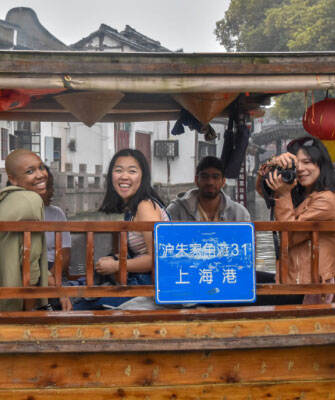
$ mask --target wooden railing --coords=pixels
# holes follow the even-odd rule
[[[115,297],[154,296],[154,284],[142,286],[127,286],[127,231],[148,231],[153,232],[155,222],[33,222],[27,221],[25,222],[0,222],[0,231],[23,232],[24,247],[22,275],[23,287],[6,287],[0,288],[0,298],[55,298],[67,296],[76,297]],[[335,284],[319,284],[319,232],[335,232],[335,222],[259,222],[254,222],[256,232],[265,231],[281,231],[281,243],[279,268],[276,273],[279,274],[279,284],[257,284],[257,295],[292,294],[318,294],[335,293]],[[56,231],[55,238],[56,253],[55,258],[55,286],[49,287],[33,287],[29,286],[30,278],[30,254],[31,232],[42,232],[45,231]],[[62,286],[62,231],[69,231],[73,233],[86,233],[87,241],[85,250],[86,254],[86,286]],[[119,286],[93,286],[94,266],[94,233],[113,232],[113,251],[119,254],[119,269],[118,278]],[[287,284],[288,268],[289,233],[294,231],[311,232],[311,246],[312,284]],[[154,283],[154,255],[153,253],[152,272],[152,280]]]

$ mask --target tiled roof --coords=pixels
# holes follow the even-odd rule
[[[142,34],[138,32],[134,29],[127,25],[124,31],[120,32],[113,28],[105,24],[101,24],[98,30],[93,32],[88,36],[75,43],[70,46],[72,49],[79,50],[84,48],[86,44],[92,40],[93,38],[102,34],[107,35],[117,41],[122,45],[126,45],[135,50],[145,52],[151,51],[162,52],[171,52],[168,49],[160,45],[160,42],[153,40]]]
[[[170,50],[162,46],[160,42],[152,39],[144,35],[137,31],[133,28],[128,25],[127,24],[125,30],[120,33],[130,40],[135,41],[135,42],[148,48],[148,50],[155,51],[166,52],[170,52]]]
[[[278,139],[291,139],[298,138],[304,136],[309,136],[305,131],[302,126],[301,122],[295,122],[297,123],[291,122],[293,123],[274,124],[264,128],[260,133],[252,135],[253,143],[260,145],[263,145]]]
[[[57,38],[50,33],[40,22],[34,10],[24,7],[17,7],[9,10],[6,16],[6,21],[0,21],[0,25],[7,29],[17,30],[18,34],[15,49],[53,50],[69,50],[69,48]]]

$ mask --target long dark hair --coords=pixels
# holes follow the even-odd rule
[[[327,190],[335,192],[335,174],[334,167],[330,158],[328,151],[321,141],[315,138],[307,137],[303,137],[288,144],[287,150],[293,154],[296,155],[301,148],[304,153],[311,161],[313,163],[319,166],[320,170],[320,174],[314,185],[313,191],[321,192]],[[306,197],[306,189],[298,183],[292,191],[291,193],[294,206],[297,207]]]
[[[103,212],[107,214],[112,213],[120,213],[126,210],[131,212],[132,216],[135,216],[139,203],[144,200],[151,200],[155,208],[155,201],[157,201],[164,205],[161,199],[151,186],[151,176],[149,167],[146,158],[141,151],[134,149],[123,149],[115,153],[109,165],[107,176],[107,188],[105,196],[99,211]],[[142,173],[142,177],[140,186],[136,193],[132,196],[127,204],[125,204],[122,198],[118,195],[113,186],[112,179],[112,172],[117,159],[120,157],[126,157],[130,156],[136,159],[140,167]]]

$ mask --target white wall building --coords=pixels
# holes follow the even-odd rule
[[[108,163],[112,154],[113,148],[113,132],[114,124],[110,124],[96,123],[93,127],[89,128],[81,123],[43,123],[41,131],[41,142],[44,143],[41,154],[48,166],[52,161],[61,161],[61,170],[66,171],[66,164],[72,164],[73,171],[79,171],[79,164],[87,164],[87,172],[94,173],[96,165],[102,165],[104,169]],[[54,149],[59,139],[61,140],[61,147],[60,160],[58,151]]]
[[[195,166],[200,158],[205,155],[220,155],[223,141],[223,134],[224,128],[222,122],[214,126],[219,138],[211,143],[204,142],[204,136],[192,131],[185,127],[185,134],[174,136],[170,133],[176,121],[162,121],[160,122],[97,123],[90,128],[81,123],[44,122],[40,123],[20,122],[1,122],[1,154],[0,167],[4,168],[4,159],[8,152],[18,147],[28,148],[38,153],[48,166],[58,161],[60,171],[70,171],[71,167],[73,172],[78,173],[83,171],[82,164],[86,164],[87,173],[92,174],[97,172],[96,165],[106,173],[111,158],[115,152],[122,148],[128,147],[140,149],[145,155],[150,165],[152,173],[152,180],[154,184],[191,184],[194,179]],[[21,7],[10,10],[6,17],[6,21],[0,21],[0,25],[7,29],[20,32],[15,43],[8,39],[0,38],[0,48],[13,48],[92,51],[123,52],[171,52],[158,42],[144,35],[127,25],[122,33],[102,23],[97,31],[68,47],[52,35],[41,25],[34,11],[28,8]]]

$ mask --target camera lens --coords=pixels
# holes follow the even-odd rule
[[[293,183],[293,182],[296,177],[296,175],[295,170],[289,169],[285,169],[287,170],[282,170],[280,173],[282,177],[282,179],[285,183],[289,184]]]

